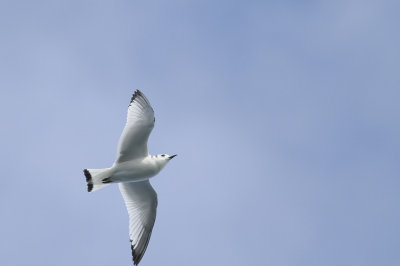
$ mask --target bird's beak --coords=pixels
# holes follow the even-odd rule
[[[169,158],[170,160],[176,156],[178,155],[176,153],[175,155],[169,156]]]

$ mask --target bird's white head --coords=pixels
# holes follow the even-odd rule
[[[170,160],[176,156],[178,155],[174,154],[176,155],[160,154],[158,155],[152,156],[153,160],[155,160],[156,164],[162,169]]]

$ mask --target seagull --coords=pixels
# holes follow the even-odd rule
[[[170,156],[166,154],[154,155],[149,154],[147,146],[148,139],[155,122],[154,111],[145,95],[140,90],[136,90],[133,95],[129,104],[126,124],[118,143],[117,158],[111,168],[97,169],[84,169],[83,171],[86,178],[88,192],[92,192],[111,184],[118,183],[119,188],[125,203],[129,216],[129,231],[133,261],[133,265],[138,265],[146,251],[155,221],[158,201],[157,194],[148,180],[159,173],[176,154]]]

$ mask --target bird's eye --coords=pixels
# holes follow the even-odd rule
[[[166,155],[164,154],[160,155],[163,157]]]

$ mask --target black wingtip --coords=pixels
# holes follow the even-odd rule
[[[138,265],[139,263],[139,261],[137,261],[137,254],[136,256],[134,245],[131,245],[131,250],[133,263],[134,265]]]
[[[133,266],[134,265],[138,265],[140,261],[140,258],[138,258],[138,254],[136,254],[134,245],[131,245],[132,255]]]
[[[140,90],[136,90],[132,96],[131,98],[130,105],[129,103],[128,108],[134,104],[136,102],[138,102],[141,107],[143,108],[143,107],[148,105],[151,109],[152,111],[152,109],[151,105],[149,101],[146,97]]]
[[[141,91],[140,90],[136,90],[132,96],[131,99],[130,103],[132,103],[138,96],[142,96],[143,95]]]
[[[138,265],[142,259],[146,250],[150,239],[151,233],[151,231],[147,236],[144,243],[138,245],[143,247],[139,249],[141,250],[137,250],[134,245],[131,244],[132,257],[134,265]],[[132,244],[132,240],[130,240],[131,242]],[[145,245],[142,245],[143,244]]]
[[[87,186],[87,191],[90,192],[91,192],[93,188],[92,177],[90,173],[87,169],[84,169],[83,171],[86,178]]]
[[[133,263],[134,265],[138,265],[140,263],[142,256],[139,255],[141,254],[137,254],[136,250],[135,252],[135,248],[134,245],[131,245],[132,257]]]

